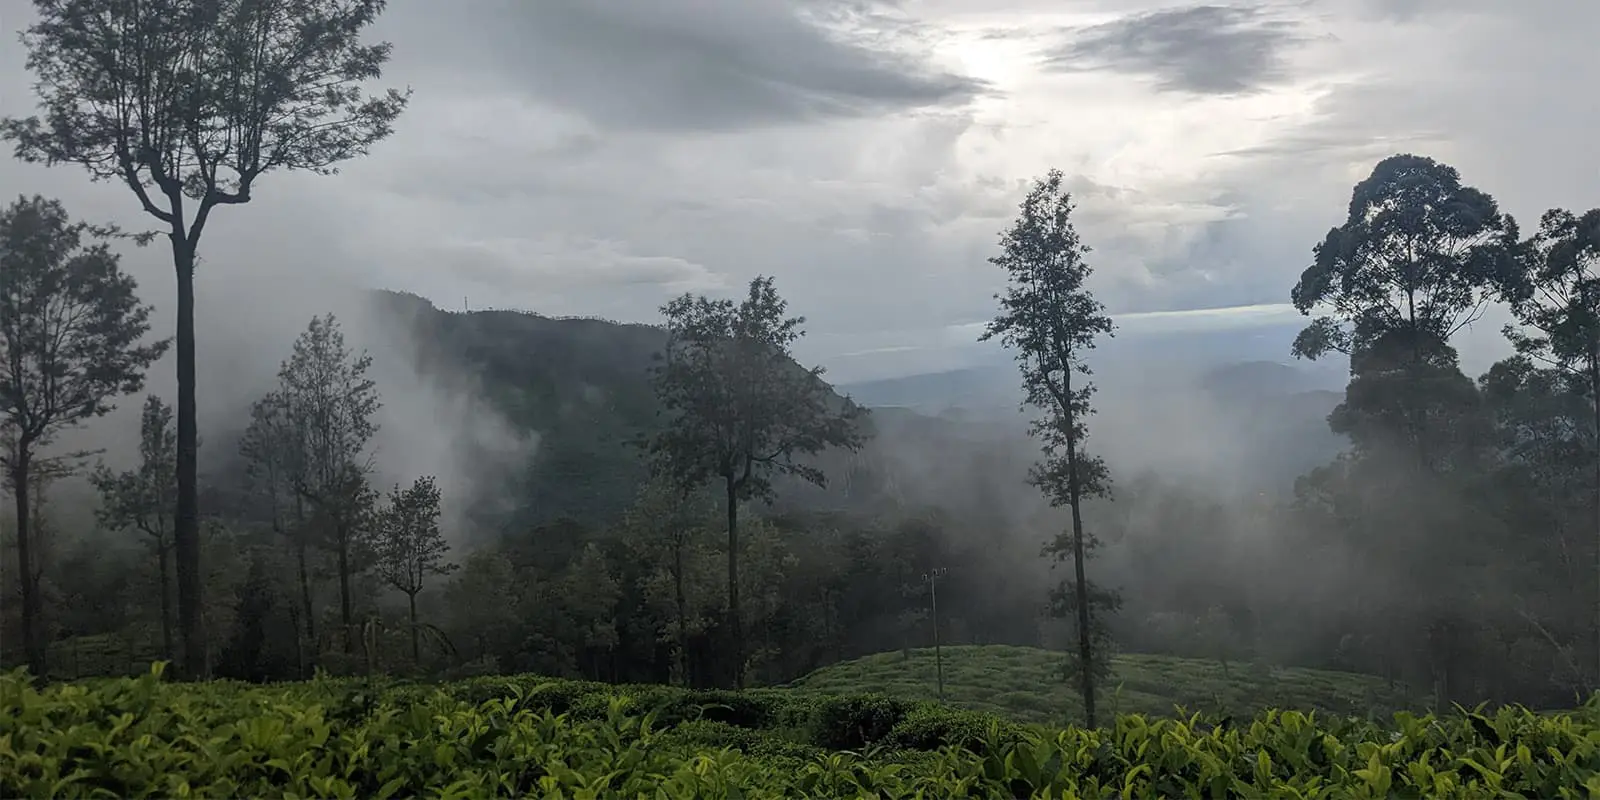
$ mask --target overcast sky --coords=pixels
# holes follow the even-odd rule
[[[737,291],[753,274],[771,274],[812,331],[800,354],[851,378],[967,363],[974,325],[991,315],[1002,275],[985,261],[1032,178],[1055,166],[1072,178],[1083,236],[1095,249],[1096,289],[1125,330],[1295,323],[1281,305],[1322,233],[1340,222],[1352,187],[1381,157],[1406,150],[1445,159],[1529,225],[1548,206],[1599,206],[1600,61],[1592,56],[1600,3],[1578,0],[1311,0],[1208,6],[1109,0],[905,0],[395,0],[374,33],[395,44],[389,82],[416,90],[395,137],[336,177],[271,175],[249,206],[222,209],[203,246],[202,301],[218,303],[253,292],[290,292],[311,307],[330,283],[412,290],[447,308],[497,306],[645,321],[674,293]],[[60,197],[75,215],[140,223],[125,187],[89,184],[81,169],[30,167],[0,160],[0,188]],[[0,0],[0,115],[28,114],[32,99],[16,33],[31,20],[28,0]],[[171,294],[161,252],[130,255],[152,294]],[[1480,326],[1464,349],[1492,348],[1497,326]]]

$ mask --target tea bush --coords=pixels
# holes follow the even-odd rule
[[[436,686],[380,680],[329,680],[270,686],[162,683],[157,669],[146,677],[35,687],[21,672],[0,676],[0,797],[189,797],[476,798],[522,796],[553,798],[1167,798],[1580,798],[1600,793],[1600,701],[1572,713],[1543,715],[1516,708],[1433,717],[1397,713],[1389,724],[1271,710],[1248,722],[1123,716],[1105,731],[1053,730],[1010,724],[982,714],[881,697],[830,697],[778,691],[696,693],[664,687],[621,687],[523,677],[477,678]]]
[[[1427,698],[1412,697],[1403,686],[1392,686],[1375,676],[1324,670],[1236,664],[1226,669],[1217,661],[1142,654],[1118,654],[1113,657],[1113,677],[1105,684],[1101,712],[1171,716],[1174,706],[1207,713],[1252,717],[1269,708],[1291,708],[1328,714],[1387,717],[1397,710],[1423,708]],[[1062,654],[1038,648],[1001,645],[944,646],[942,664],[946,703],[1023,722],[1061,726],[1084,717],[1076,686],[1061,677]],[[911,700],[934,700],[937,668],[932,648],[878,654],[826,666],[791,683],[793,688],[843,695],[875,693]]]

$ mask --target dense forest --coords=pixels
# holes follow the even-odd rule
[[[305,5],[323,16],[290,26],[247,3],[178,19],[119,3],[76,16],[48,3],[26,38],[43,116],[0,121],[0,134],[24,161],[77,167],[127,187],[170,245],[177,286],[176,329],[158,327],[119,253],[141,236],[75,221],[58,201],[24,195],[0,214],[0,457],[14,514],[4,525],[0,658],[46,679],[127,673],[164,659],[183,677],[276,681],[326,673],[458,676],[503,672],[733,688],[783,683],[840,660],[930,643],[1039,645],[1061,653],[1064,679],[1082,687],[1090,725],[1118,650],[1372,673],[1435,703],[1492,701],[1563,707],[1600,685],[1600,257],[1600,212],[1549,211],[1527,231],[1449,166],[1414,154],[1385,158],[1351,192],[1348,215],[1319,242],[1289,298],[1310,319],[1292,355],[1348,362],[1348,387],[1325,421],[1341,452],[1294,480],[1226,490],[1099,455],[1090,353],[1116,326],[1089,290],[1094,282],[1060,171],[1036,181],[990,261],[1007,288],[985,333],[1015,355],[1024,404],[1015,424],[859,406],[791,356],[806,327],[764,275],[735,299],[688,295],[666,301],[657,325],[496,311],[449,312],[413,295],[373,293],[358,337],[328,308],[283,342],[275,382],[225,424],[199,429],[194,274],[210,214],[243,213],[257,178],[275,169],[328,173],[389,135],[409,95],[363,93],[390,51],[359,39],[383,4]],[[383,425],[443,426],[425,414],[382,416],[422,386],[466,394],[492,436],[450,437],[436,464],[385,462]],[[1493,305],[1509,311],[1512,355],[1476,378],[1463,373],[1452,339]],[[177,381],[150,369],[171,350]]]

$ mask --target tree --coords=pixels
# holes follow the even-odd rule
[[[1030,425],[1030,434],[1041,442],[1044,459],[1030,471],[1030,481],[1042,490],[1053,506],[1070,506],[1072,527],[1069,541],[1056,543],[1057,553],[1070,550],[1075,568],[1070,601],[1060,598],[1076,616],[1078,650],[1075,658],[1088,727],[1096,726],[1095,688],[1096,636],[1091,606],[1105,594],[1092,590],[1086,578],[1085,560],[1092,543],[1084,530],[1081,506],[1085,498],[1108,494],[1110,478],[1102,460],[1083,453],[1094,385],[1086,379],[1092,372],[1083,359],[1100,335],[1112,335],[1113,325],[1084,283],[1093,270],[1084,259],[1089,251],[1070,221],[1074,206],[1058,169],[1038,180],[1020,206],[1019,218],[1000,237],[1001,254],[988,260],[1008,274],[1008,290],[999,299],[1001,312],[987,326],[979,341],[997,338],[1007,347],[1015,350],[1025,394],[1024,409],[1030,405],[1043,413]]]
[[[290,486],[308,504],[322,544],[336,556],[345,653],[354,652],[354,638],[351,578],[361,569],[365,528],[375,498],[365,479],[371,470],[371,459],[365,447],[378,428],[371,418],[382,405],[373,381],[365,376],[373,361],[367,353],[356,355],[348,347],[334,314],[314,318],[295,342],[292,355],[279,369],[280,388],[270,400],[280,405],[278,412],[293,425],[295,448],[288,459]]]
[[[135,281],[120,270],[120,259],[104,241],[118,232],[71,221],[61,203],[36,196],[20,199],[0,213],[0,409],[0,465],[15,502],[18,563],[22,589],[23,639],[29,667],[39,678],[45,674],[45,646],[39,632],[40,603],[30,535],[29,489],[39,454],[60,432],[112,411],[114,397],[141,390],[146,369],[166,351],[167,341],[140,343],[149,330],[150,307],[139,304]]]
[[[176,658],[173,629],[171,578],[169,559],[172,543],[172,514],[175,506],[176,484],[176,439],[172,409],[156,395],[149,395],[146,400],[141,416],[140,435],[140,463],[135,469],[116,474],[101,463],[90,479],[103,498],[97,517],[101,524],[112,530],[134,529],[147,536],[158,564],[163,655],[171,662]]]
[[[1587,398],[1588,420],[1567,417],[1572,424],[1566,430],[1588,430],[1592,522],[1600,543],[1600,209],[1591,209],[1580,216],[1561,208],[1544,213],[1539,231],[1527,242],[1500,280],[1501,291],[1520,326],[1507,325],[1505,335],[1525,361],[1539,361],[1556,374],[1554,382],[1572,391],[1546,391],[1546,395]],[[1596,635],[1600,638],[1600,608],[1596,611]],[[1595,678],[1600,686],[1600,667]]]
[[[771,277],[756,277],[743,303],[684,295],[662,306],[668,337],[661,364],[653,370],[652,386],[670,422],[647,443],[654,475],[686,492],[720,479],[726,499],[728,547],[728,616],[736,688],[743,688],[745,651],[739,605],[738,555],[738,505],[741,500],[773,498],[772,476],[789,475],[821,487],[827,482],[824,472],[795,458],[815,454],[833,446],[856,452],[864,441],[857,424],[863,411],[847,398],[840,404],[822,378],[823,368],[804,369],[794,362],[789,348],[803,335],[804,317],[785,317],[787,303],[777,294]]]
[[[304,496],[295,490],[294,478],[304,466],[302,446],[306,443],[304,421],[291,418],[283,395],[274,391],[251,405],[251,420],[239,443],[240,454],[244,457],[246,474],[251,490],[266,499],[271,526],[274,532],[287,538],[294,554],[299,597],[298,616],[304,619],[303,626],[297,625],[296,635],[301,637],[302,670],[308,672],[316,667],[316,617],[312,594],[309,552],[311,541],[311,526],[307,524]]]
[[[598,542],[589,542],[567,569],[561,585],[561,605],[567,622],[574,626],[575,643],[579,646],[580,669],[587,663],[586,675],[597,681],[606,677],[603,671],[604,658],[620,644],[617,629],[617,606],[623,591],[612,571],[604,550]]]
[[[422,589],[426,578],[431,575],[442,576],[454,571],[457,565],[443,561],[450,548],[439,527],[440,492],[432,476],[423,476],[403,491],[397,484],[392,491],[387,506],[380,512],[376,534],[377,571],[382,579],[407,596],[408,602],[412,656],[415,662],[420,660],[420,650],[416,598]]]
[[[1515,245],[1516,225],[1486,192],[1462,184],[1456,169],[1421,155],[1394,155],[1378,163],[1369,177],[1354,187],[1345,224],[1329,230],[1290,295],[1294,304],[1305,316],[1322,307],[1331,313],[1313,320],[1296,338],[1292,349],[1297,358],[1315,359],[1336,351],[1351,356],[1352,384],[1340,424],[1362,444],[1360,416],[1387,415],[1394,419],[1383,428],[1403,439],[1421,465],[1430,466],[1430,436],[1449,421],[1463,397],[1472,391],[1471,381],[1461,377],[1448,342],[1456,332],[1479,318],[1492,295],[1486,290]]]
[[[175,535],[180,626],[184,644],[183,673],[198,679],[206,670],[197,486],[197,438],[193,275],[202,234],[216,207],[249,203],[259,177],[274,170],[303,170],[326,175],[389,135],[409,96],[393,90],[373,97],[361,85],[380,76],[391,49],[387,43],[363,45],[360,34],[383,11],[387,0],[33,0],[38,19],[23,36],[42,115],[0,120],[0,137],[13,142],[17,157],[32,163],[81,165],[94,180],[114,180],[129,187],[145,212],[161,223],[170,241],[177,280],[178,476]]]
[[[685,685],[692,685],[688,656],[691,630],[698,633],[701,627],[697,620],[691,620],[689,572],[697,560],[696,546],[702,535],[702,523],[710,511],[702,506],[703,493],[693,490],[686,492],[677,487],[658,481],[650,481],[641,489],[634,503],[625,514],[623,526],[629,535],[629,542],[646,563],[663,564],[670,590],[675,652],[675,669]],[[645,596],[653,600],[653,574],[646,579]]]

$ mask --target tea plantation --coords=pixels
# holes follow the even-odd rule
[[[1374,676],[1322,670],[1270,667],[1165,656],[1124,654],[1113,657],[1113,679],[1106,684],[1102,711],[1167,716],[1178,706],[1190,711],[1250,717],[1270,708],[1316,711],[1346,716],[1390,715],[1395,710],[1418,709],[1426,702]],[[1081,700],[1074,686],[1061,678],[1061,654],[1037,648],[990,645],[945,647],[942,651],[946,702],[957,707],[987,712],[1018,721],[1063,726],[1082,718]],[[879,654],[825,667],[790,684],[796,688],[834,694],[880,693],[903,699],[930,700],[936,699],[936,670],[932,648]]]
[[[920,702],[877,696],[838,697],[791,690],[698,693],[662,687],[623,687],[526,677],[482,678],[440,685],[342,679],[275,685],[163,683],[157,675],[34,688],[21,672],[0,676],[0,797],[555,798],[1383,798],[1591,797],[1600,791],[1600,702],[1570,714],[1540,715],[1517,709],[1436,719],[1399,713],[1388,724],[1294,712],[1267,712],[1251,722],[1121,716],[1107,731],[1052,730]]]

